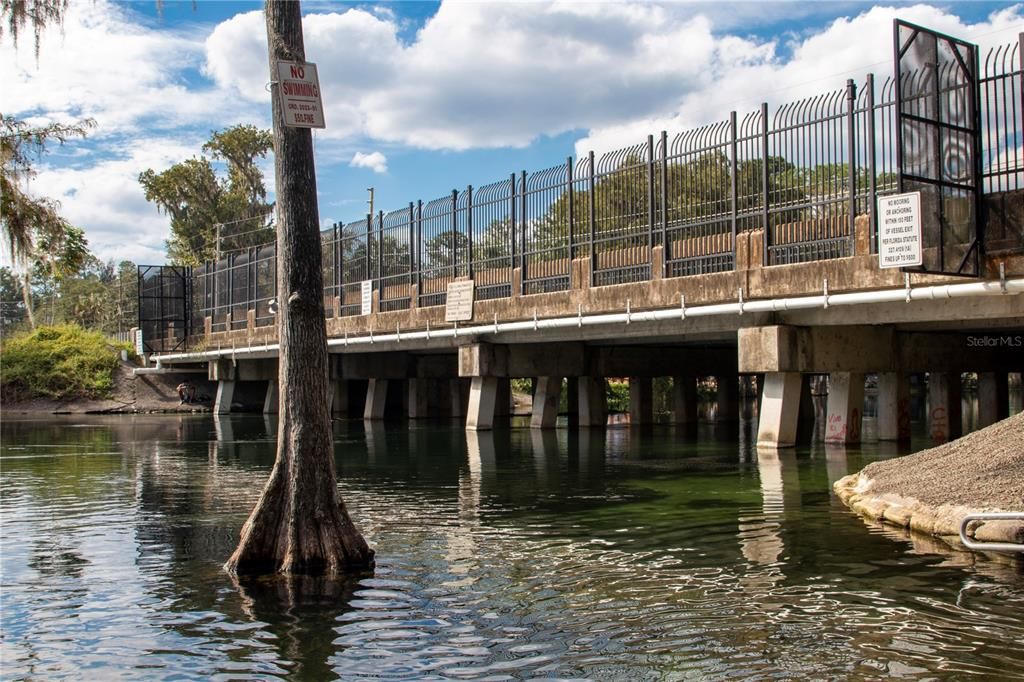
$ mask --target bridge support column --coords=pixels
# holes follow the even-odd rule
[[[897,372],[882,372],[877,375],[877,417],[878,439],[887,441],[910,442],[910,409],[909,378],[908,374]]]
[[[629,377],[630,415],[630,422],[632,426],[645,425],[653,423],[653,398],[652,379],[648,377]]]
[[[737,376],[733,375],[716,375],[717,392],[717,422],[729,422],[738,421],[739,417],[738,400],[738,381]]]
[[[490,376],[473,376],[471,382],[468,408],[466,418],[466,430],[475,431],[492,430],[495,414],[495,403],[498,386],[498,378]]]
[[[227,414],[231,412],[231,406],[235,390],[236,382],[232,380],[219,380],[218,384],[214,407],[214,413],[221,414]]]
[[[793,372],[768,372],[764,376],[758,426],[757,447],[790,447],[795,445],[797,438],[798,419],[800,412],[802,381],[801,373]]]
[[[368,383],[366,400],[363,417],[366,420],[380,420],[384,419],[386,404],[388,383],[388,379],[369,379]]]
[[[855,372],[832,372],[829,376],[829,391],[827,403],[827,415],[825,443],[842,445],[859,443],[861,438],[861,423],[864,399],[864,374]]]
[[[978,428],[983,428],[1008,417],[1009,409],[1008,373],[1001,372],[983,372],[978,374]]]
[[[263,414],[277,414],[279,409],[279,385],[277,379],[267,381],[267,389],[262,410]]]
[[[959,373],[949,372],[930,372],[928,378],[929,433],[934,443],[942,443],[959,437],[962,433],[961,384],[961,378]]]
[[[542,376],[537,378],[535,387],[530,427],[536,429],[545,429],[554,428],[556,424],[561,394],[562,376]]]
[[[464,397],[463,380],[457,378],[449,380],[449,408],[450,416],[454,418],[461,418],[467,415],[467,403]]]
[[[429,403],[428,379],[414,378],[407,379],[407,415],[409,419],[422,419],[428,417]]]
[[[349,380],[339,379],[329,383],[330,393],[329,398],[332,414],[351,416],[351,409],[349,392],[351,386]]]
[[[673,390],[672,394],[673,404],[672,419],[675,424],[686,425],[696,424],[698,420],[697,402],[696,377],[692,375],[673,376]]]
[[[579,426],[584,428],[597,427],[604,427],[607,423],[607,398],[604,377],[582,376],[575,379],[578,389]]]
[[[512,403],[511,380],[506,377],[498,377],[497,382],[495,404],[495,422],[500,425],[504,426],[508,426],[512,411]]]
[[[820,382],[820,376],[806,374],[801,376],[801,384],[799,410],[796,429],[796,443],[811,443],[815,440],[817,431],[817,412],[814,397],[816,388]]]

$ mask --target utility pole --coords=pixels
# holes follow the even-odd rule
[[[374,188],[370,186],[367,190],[369,195],[368,202],[368,214],[372,216],[374,213]]]

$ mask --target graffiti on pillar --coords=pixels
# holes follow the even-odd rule
[[[825,442],[859,442],[861,433],[861,421],[859,408],[851,411],[849,421],[841,414],[833,414],[828,417],[826,428]]]
[[[930,414],[930,431],[931,437],[934,442],[944,442],[948,440],[948,417],[946,408],[942,407],[937,407],[932,410]]]

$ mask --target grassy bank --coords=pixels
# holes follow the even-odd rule
[[[114,373],[118,365],[121,351],[131,349],[129,344],[114,342],[97,332],[91,332],[74,325],[39,327],[34,331],[17,335],[5,341],[0,349],[0,394],[4,402],[15,402],[36,398],[63,400],[80,399],[99,399],[108,397],[113,387]]]

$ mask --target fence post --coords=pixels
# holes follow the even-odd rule
[[[342,288],[343,284],[343,251],[342,240],[344,233],[344,227],[342,223],[335,223],[334,228],[335,237],[334,252],[334,258],[335,270],[334,274],[335,296],[341,298],[343,294]],[[336,312],[340,316],[340,310]]]
[[[520,279],[521,284],[520,289],[520,295],[525,289],[526,267],[526,241],[527,219],[527,172],[523,170],[520,177],[520,202],[521,214],[520,218],[522,235],[520,253],[520,268],[521,272]]]
[[[516,175],[513,171],[510,175],[509,216],[509,232],[508,237],[510,252],[509,256],[510,278],[510,283],[512,280],[512,275],[511,270],[515,269],[516,255],[516,191]]]
[[[738,150],[737,117],[736,111],[730,111],[730,221],[733,267],[734,271],[737,267],[736,258],[736,247],[738,231]]]
[[[383,211],[378,211],[377,240],[377,271],[376,275],[377,281],[377,287],[379,292],[379,297],[383,297],[383,284],[384,272],[383,263],[384,259],[383,220]]]
[[[767,266],[771,264],[769,258],[771,237],[769,205],[769,156],[768,143],[769,139],[768,128],[768,103],[761,104],[762,137],[762,190],[763,256],[762,265]]]
[[[417,307],[419,307],[422,295],[422,211],[423,203],[421,199],[417,200],[416,219],[415,260],[416,264],[415,275],[415,279],[417,287]]]
[[[233,308],[234,300],[234,269],[235,253],[229,254],[227,259],[228,273],[228,281],[227,285],[228,289],[228,313],[231,317],[231,324],[227,326],[226,331],[230,331],[234,324],[234,312]]]
[[[364,280],[372,280],[371,267],[372,236],[371,232],[372,220],[372,213],[368,213],[366,220],[365,258]]]
[[[249,302],[253,311],[255,311],[257,306],[256,302],[257,298],[257,263],[256,259],[258,251],[256,247],[250,247],[247,267],[249,290]],[[249,304],[246,309],[250,308]]]
[[[667,131],[662,130],[661,135],[662,162],[661,165],[661,189],[660,193],[661,211],[661,229],[662,235],[663,257],[662,261],[663,265],[663,278],[667,273],[667,266],[669,255],[669,248],[667,231],[668,227],[668,142]]]
[[[574,244],[575,240],[574,229],[574,191],[573,156],[568,156],[566,163],[566,169],[567,187],[566,192],[568,199],[567,215],[568,223],[567,229],[570,282],[570,289],[572,285],[572,263],[575,253]]]
[[[653,254],[655,222],[655,208],[654,204],[655,194],[655,171],[654,148],[654,139],[653,134],[649,134],[647,138],[647,200],[648,208],[648,258],[651,265],[653,265]],[[653,279],[653,273],[651,275]]]
[[[473,202],[472,185],[468,185],[467,190],[466,223],[467,227],[467,274],[472,281],[474,275],[473,238],[473,227],[472,212]]]
[[[857,163],[855,112],[856,102],[856,85],[853,79],[848,79],[846,91],[847,111],[848,178],[849,206],[849,217],[848,221],[850,248],[849,255],[856,255],[856,214],[857,180],[856,175]]]
[[[409,284],[411,287],[414,283],[414,265],[415,243],[415,214],[414,203],[409,201],[409,214],[408,219],[409,237]]]
[[[596,225],[595,175],[595,153],[591,150],[588,154],[589,165],[588,184],[588,211],[589,233],[590,281],[589,286],[594,286],[596,266],[595,251]]]
[[[875,93],[874,74],[868,73],[866,84],[867,91],[866,108],[866,119],[867,125],[866,138],[868,158],[868,189],[867,208],[870,217],[869,236],[871,253],[877,253],[876,239],[877,235],[877,185],[875,127]]]

